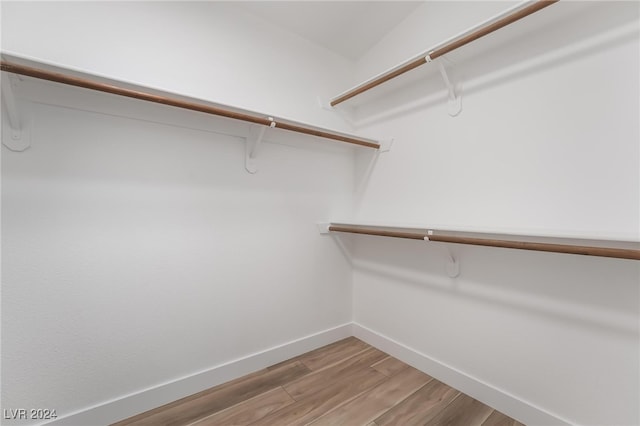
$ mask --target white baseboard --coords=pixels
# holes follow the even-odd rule
[[[374,331],[354,322],[352,325],[353,335],[363,341],[381,350],[427,374],[468,395],[527,425],[534,426],[569,425],[569,422],[528,403],[516,397],[487,384],[467,374],[421,353]]]
[[[271,348],[246,356],[189,376],[128,395],[70,414],[47,424],[53,426],[84,426],[97,425],[104,426],[193,394],[217,385],[253,372],[352,335],[351,322],[326,330]]]

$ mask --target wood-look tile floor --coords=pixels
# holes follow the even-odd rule
[[[417,370],[356,338],[350,337],[251,374],[116,423],[114,426],[125,426],[161,425],[165,426],[248,425],[275,426],[288,425],[335,425],[356,426],[424,425],[497,426],[517,426],[521,424],[501,413]]]

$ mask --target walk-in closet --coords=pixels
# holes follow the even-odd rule
[[[546,425],[636,426],[640,424],[640,7],[638,1],[99,1],[0,1],[2,110],[1,183],[1,425],[231,426]]]

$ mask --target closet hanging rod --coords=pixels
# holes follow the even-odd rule
[[[252,123],[279,128],[285,130],[334,140],[370,148],[379,149],[380,145],[374,141],[362,138],[345,135],[328,130],[315,128],[296,123],[276,120],[273,121],[266,117],[262,117],[208,105],[195,103],[164,96],[157,95],[149,93],[94,81],[87,79],[2,61],[0,65],[2,71],[8,72],[97,91],[180,108]]]
[[[426,230],[422,232],[411,232],[392,230],[384,230],[371,228],[330,224],[328,228],[329,232],[339,232],[421,240],[495,247],[549,252],[573,254],[626,259],[640,260],[640,249],[632,249],[608,247],[573,245],[512,240],[504,240],[446,235],[440,235],[434,230]]]
[[[330,105],[335,106],[341,103],[373,88],[448,53],[521,19],[553,4],[560,0],[536,0],[535,2],[521,9],[515,11],[495,21],[479,27],[471,32],[462,36],[445,43],[433,49],[417,58],[395,68],[346,92],[331,100]]]

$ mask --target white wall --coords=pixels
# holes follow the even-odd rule
[[[353,150],[336,143],[281,140],[271,134],[259,154],[259,172],[252,176],[244,170],[244,144],[222,119],[41,82],[24,81],[18,93],[36,101],[26,108],[34,123],[31,148],[19,154],[2,147],[2,369],[2,408],[51,408],[63,415],[172,381],[351,321],[351,267],[332,240],[321,238],[314,225],[317,220],[351,213],[353,185]],[[315,104],[315,96],[325,89],[334,92],[348,83],[352,70],[347,62],[302,40],[232,12],[218,3],[2,3],[3,50],[154,87],[324,124],[331,122]],[[333,73],[320,72],[320,65],[332,67]]]
[[[352,83],[353,64],[342,57],[255,17],[244,13],[230,2],[109,2],[65,2],[2,2],[2,48],[4,52],[29,56],[65,67],[197,98],[315,124],[339,128],[345,124],[332,113],[318,108],[317,96],[328,97]]]
[[[357,114],[366,131],[396,137],[392,152],[380,157],[368,180],[360,182],[355,219],[366,222],[420,224],[436,228],[471,229],[513,233],[640,240],[640,175],[638,3],[560,2],[458,55],[451,55],[453,81],[462,86],[462,113],[454,118],[447,115],[446,94],[438,73],[425,71],[421,81],[410,78],[395,84],[394,92],[359,104]],[[356,237],[354,291],[354,321],[447,366],[570,423],[632,425],[639,424],[640,381],[638,328],[640,267],[639,262],[508,250]],[[424,40],[423,50],[442,38],[442,17],[447,15],[453,33],[461,31],[471,18],[479,21],[496,13],[496,3],[426,3],[359,62],[358,76],[370,77],[392,65],[387,58],[406,59],[417,52],[414,40]],[[446,275],[447,248],[460,260],[461,274],[456,280]]]

